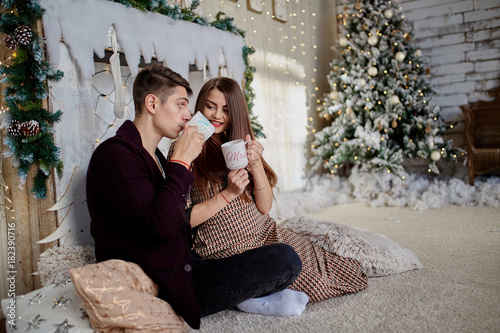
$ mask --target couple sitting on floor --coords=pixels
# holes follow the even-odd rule
[[[135,79],[133,93],[136,113],[134,121],[126,121],[113,137],[100,144],[91,158],[87,175],[87,200],[91,218],[91,233],[95,240],[97,261],[120,259],[138,264],[159,287],[158,297],[168,302],[191,327],[199,329],[201,317],[234,307],[244,311],[273,315],[291,315],[301,313],[309,300],[314,302],[346,293],[356,292],[367,288],[367,278],[357,260],[336,255],[321,248],[277,224],[268,214],[272,206],[273,192],[277,177],[262,157],[263,147],[254,137],[243,92],[237,82],[228,78],[212,78],[203,86],[197,98],[195,110],[199,110],[215,127],[215,133],[205,142],[196,127],[185,124],[192,118],[187,105],[192,91],[188,82],[170,69],[157,65],[144,68]],[[235,139],[249,140],[247,146],[248,166],[237,170],[227,170],[220,145]],[[172,145],[166,159],[156,146],[163,137],[177,139]]]

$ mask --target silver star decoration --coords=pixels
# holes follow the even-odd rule
[[[80,310],[82,314],[81,319],[85,319],[89,318],[88,315],[88,314],[85,308],[80,308]]]
[[[73,300],[63,296],[60,297],[60,298],[52,300],[54,301],[54,306],[52,307],[53,309],[57,307],[61,307],[65,309],[67,304]]]
[[[28,322],[28,326],[26,330],[27,331],[29,331],[31,328],[38,329],[40,328],[39,324],[47,320],[40,318],[42,316],[38,315],[36,317]]]
[[[56,283],[53,288],[64,287],[69,283],[71,282],[71,279],[66,279]]]
[[[40,293],[42,292],[38,292],[36,295],[30,298],[28,305],[29,307],[32,304],[40,304],[41,302],[41,298],[45,297],[47,296]]]
[[[73,328],[76,325],[71,325],[69,324],[67,319],[65,319],[65,321],[58,325],[59,324],[53,324],[53,326],[57,329],[53,332],[56,333],[68,333],[69,329]]]

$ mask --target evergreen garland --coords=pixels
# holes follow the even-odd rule
[[[14,51],[8,64],[4,63],[0,67],[1,82],[6,84],[4,99],[7,110],[7,120],[6,143],[11,152],[21,180],[25,181],[31,168],[37,168],[31,191],[35,198],[45,198],[47,193],[46,183],[53,167],[58,176],[62,177],[63,165],[59,155],[59,148],[55,145],[53,135],[53,123],[60,121],[62,113],[59,109],[53,114],[43,107],[43,101],[48,95],[48,81],[57,81],[63,77],[63,71],[53,70],[44,58],[43,43],[39,35],[34,30],[38,20],[42,18],[44,10],[36,0],[3,0],[0,21],[0,31],[6,35],[3,41],[6,47]],[[222,12],[216,13],[216,20],[211,23],[196,14],[195,10],[199,5],[199,0],[194,0],[189,8],[168,5],[165,0],[109,0],[141,10],[159,13],[177,20],[182,20],[231,32],[245,37],[245,32],[237,28],[233,23],[233,18],[226,17]],[[249,65],[248,56],[256,51],[246,45],[241,52],[246,66],[244,89],[253,129],[257,137],[265,137],[262,126],[258,123],[257,118],[252,112],[253,102],[255,95],[250,85],[253,80],[254,67]]]
[[[55,145],[52,133],[54,122],[59,121],[62,114],[60,110],[52,114],[43,107],[43,101],[48,95],[48,80],[58,81],[63,75],[62,71],[53,71],[45,58],[40,38],[34,28],[44,12],[37,0],[11,0],[3,2],[3,12],[0,18],[0,31],[7,35],[4,40],[6,46],[13,50],[10,61],[0,66],[0,73],[3,77],[2,81],[6,86],[4,93],[4,100],[8,111],[7,118],[6,144],[13,155],[20,179],[25,181],[32,166],[36,169],[31,191],[35,198],[45,198],[47,190],[46,181],[54,168],[60,178],[63,171],[63,164],[59,157],[59,148]]]

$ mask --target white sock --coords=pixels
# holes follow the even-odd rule
[[[286,289],[267,296],[249,299],[237,305],[237,308],[245,312],[255,313],[263,315],[278,316],[292,316],[301,314],[304,310],[310,298],[303,292],[295,291],[290,289]]]

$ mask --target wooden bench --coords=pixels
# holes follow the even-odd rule
[[[480,175],[493,170],[500,169],[500,97],[490,102],[481,101],[474,103],[469,106],[461,106],[465,119],[464,139],[466,144],[468,173],[470,185],[474,185],[474,179],[475,175]]]

